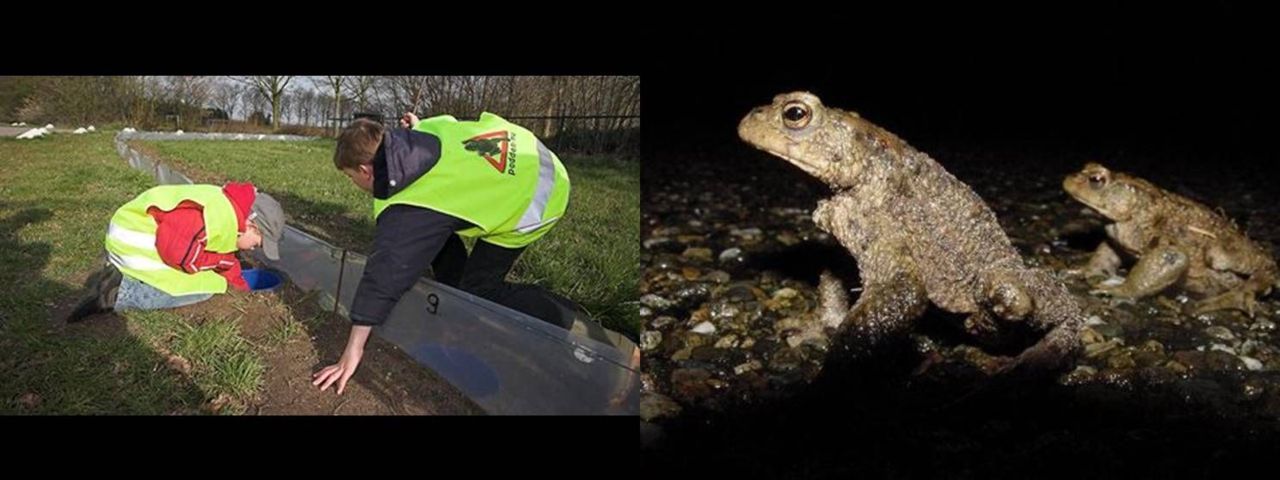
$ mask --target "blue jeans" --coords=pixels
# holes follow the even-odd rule
[[[196,294],[177,296],[173,296],[135,279],[125,275],[121,281],[114,308],[118,312],[131,309],[148,310],[180,307],[200,302],[211,298],[213,294]]]

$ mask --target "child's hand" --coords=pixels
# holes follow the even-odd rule
[[[406,112],[400,120],[400,125],[404,128],[413,128],[419,122],[419,118],[415,114],[411,112]]]

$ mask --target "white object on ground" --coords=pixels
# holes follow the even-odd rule
[[[1106,287],[1114,286],[1122,284],[1125,282],[1125,277],[1113,276],[1101,282],[1100,285]]]
[[[43,129],[31,129],[17,136],[18,139],[31,139],[40,137],[45,134]]]

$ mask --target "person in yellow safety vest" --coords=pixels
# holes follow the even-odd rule
[[[96,313],[134,309],[153,309],[177,307],[199,302],[226,291],[228,285],[240,290],[249,290],[234,252],[253,249],[260,245],[269,258],[278,259],[278,243],[284,227],[284,214],[278,202],[249,183],[230,183],[222,187],[211,185],[168,185],[151,188],[119,208],[111,218],[105,242],[108,264],[89,279],[91,291],[67,318],[69,322],[82,320]]]
[[[401,129],[387,129],[377,122],[358,118],[339,134],[333,162],[357,187],[374,195],[375,241],[349,312],[353,325],[341,359],[313,374],[313,384],[323,390],[334,384],[339,395],[359,364],[371,327],[382,324],[405,291],[412,287],[430,265],[438,281],[568,329],[580,309],[571,301],[536,286],[506,283],[505,277],[526,247],[546,234],[566,212],[570,187],[568,174],[557,156],[525,128],[487,112],[474,121],[460,121],[449,115],[421,119],[408,112],[401,120]],[[463,239],[476,240],[469,257]]]

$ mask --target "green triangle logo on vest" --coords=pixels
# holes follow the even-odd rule
[[[483,158],[500,173],[506,173],[510,139],[507,130],[502,130],[478,135],[463,142],[465,149],[476,153]]]

